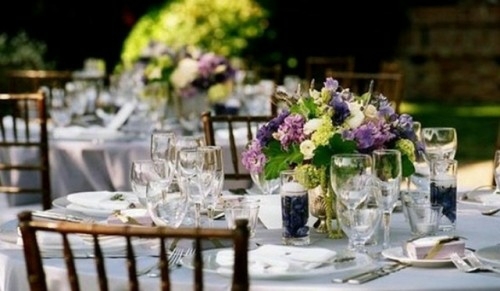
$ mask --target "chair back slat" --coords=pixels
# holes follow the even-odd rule
[[[246,115],[214,115],[210,112],[203,112],[202,117],[203,130],[205,137],[205,141],[207,145],[221,145],[222,147],[221,141],[216,141],[215,136],[215,129],[227,131],[228,138],[226,142],[230,153],[231,154],[230,161],[232,169],[224,168],[224,176],[225,180],[251,180],[251,175],[241,166],[241,157],[240,153],[251,141],[257,132],[258,128],[262,125],[270,121],[275,116],[268,115],[264,116]],[[244,130],[246,131],[244,135],[235,135],[236,130]]]
[[[126,239],[126,252],[125,256],[127,272],[124,276],[128,282],[128,290],[135,291],[141,290],[137,272],[134,239],[151,239],[157,241],[159,246],[157,262],[161,272],[159,285],[162,290],[170,290],[171,286],[168,265],[168,255],[165,241],[176,241],[180,239],[192,240],[195,249],[193,265],[194,269],[193,289],[203,291],[203,264],[202,241],[215,240],[231,240],[234,253],[234,266],[233,277],[230,291],[244,291],[249,290],[248,264],[248,242],[249,238],[248,219],[236,220],[236,229],[218,228],[203,228],[181,227],[176,229],[160,226],[107,225],[99,223],[79,223],[63,221],[58,222],[42,220],[34,220],[31,211],[24,211],[18,214],[19,228],[23,241],[24,256],[31,291],[44,291],[48,289],[43,266],[43,261],[37,236],[38,232],[51,232],[62,236],[64,257],[66,265],[70,290],[80,290],[79,274],[71,243],[68,236],[76,234],[92,237],[94,251],[93,255],[99,287],[101,291],[110,289],[105,263],[106,258],[101,248],[101,236],[117,236]]]

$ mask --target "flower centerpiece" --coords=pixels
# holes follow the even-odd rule
[[[233,89],[233,83],[236,71],[231,65],[228,59],[213,52],[207,52],[193,46],[185,46],[179,49],[174,49],[161,42],[151,41],[136,61],[130,64],[124,63],[116,69],[117,72],[135,75],[135,87],[155,87],[159,83],[167,85],[170,95],[174,94],[179,99],[171,101],[178,104],[180,113],[189,110],[201,111],[206,110],[208,106],[224,102],[230,96]]]
[[[320,187],[325,195],[327,230],[330,237],[338,237],[342,235],[340,227],[332,229],[331,221],[334,215],[333,206],[336,199],[329,182],[329,172],[330,162],[332,154],[353,152],[370,153],[376,149],[391,148],[400,150],[402,154],[403,176],[407,177],[415,171],[413,164],[417,151],[423,146],[418,143],[413,127],[412,117],[407,114],[397,114],[388,99],[381,93],[369,92],[358,95],[346,88],[342,88],[334,78],[327,78],[321,90],[310,89],[308,94],[303,95],[299,86],[296,93],[290,95],[281,91],[276,91],[276,98],[287,103],[289,107],[266,124],[259,128],[256,137],[242,154],[242,163],[249,172],[264,173],[267,180],[278,178],[281,171],[294,168],[299,182],[308,189]]]

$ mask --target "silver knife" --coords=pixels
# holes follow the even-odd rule
[[[32,211],[32,216],[40,218],[48,219],[53,220],[67,221],[74,222],[81,222],[85,219],[84,218],[72,215],[59,213],[47,211]]]
[[[332,280],[332,282],[337,283],[345,283],[352,279],[358,278],[358,277],[366,275],[371,274],[378,271],[383,269],[385,267],[375,267],[377,268],[372,268],[366,271],[361,272],[359,273],[351,274],[346,277],[339,277],[341,278],[334,277]]]
[[[357,277],[353,279],[350,279],[346,282],[353,284],[362,284],[369,281],[385,276],[391,273],[396,272],[405,268],[409,266],[409,264],[397,263],[395,264],[387,265],[376,271],[371,273],[362,275]]]

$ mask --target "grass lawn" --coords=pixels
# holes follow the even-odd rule
[[[401,109],[401,113],[407,113],[413,116],[414,120],[420,121],[423,127],[431,127],[435,126],[452,127],[456,128],[458,139],[458,144],[457,153],[455,158],[460,162],[464,163],[483,160],[493,160],[497,135],[499,131],[500,119],[500,105],[482,105],[478,106],[466,105],[456,105],[432,103],[403,103]]]

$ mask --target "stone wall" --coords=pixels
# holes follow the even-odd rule
[[[405,76],[405,100],[442,100],[446,102],[458,101],[465,102],[500,103],[500,6],[479,5],[474,7],[460,5],[451,7],[436,7],[414,8],[409,13],[411,25],[402,38],[399,49]]]

